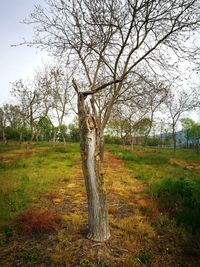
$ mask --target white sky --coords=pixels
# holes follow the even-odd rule
[[[34,70],[44,62],[48,60],[48,57],[46,53],[26,46],[11,47],[11,44],[18,44],[23,41],[23,37],[27,40],[31,40],[33,33],[30,25],[26,25],[19,22],[29,15],[34,8],[34,5],[44,1],[42,0],[0,0],[0,34],[1,38],[0,45],[0,106],[4,103],[9,102],[10,98],[11,83],[20,78],[25,79],[29,76],[33,76]]]

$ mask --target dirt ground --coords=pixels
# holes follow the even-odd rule
[[[0,266],[4,267],[11,266],[49,266],[78,266],[93,267],[97,266],[130,267],[144,266],[161,267],[196,267],[200,266],[200,244],[198,240],[183,229],[176,226],[175,222],[170,220],[163,214],[158,211],[157,205],[145,191],[146,186],[145,183],[134,179],[134,174],[127,169],[120,159],[106,151],[103,167],[104,172],[106,189],[108,194],[109,217],[110,223],[111,237],[106,243],[98,243],[91,241],[86,238],[87,228],[87,204],[84,183],[82,175],[80,161],[74,168],[73,175],[69,181],[61,180],[57,187],[57,191],[46,194],[42,194],[31,206],[31,210],[37,211],[42,210],[54,212],[60,215],[62,219],[58,228],[51,232],[30,235],[24,234],[20,231],[19,225],[15,222],[12,226],[14,230],[11,235],[7,235],[1,234],[0,257]]]

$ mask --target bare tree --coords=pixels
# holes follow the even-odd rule
[[[41,104],[41,95],[39,91],[37,90],[37,86],[36,88],[30,85],[29,86],[25,84],[22,80],[15,81],[17,82],[12,83],[12,87],[13,87],[11,92],[17,99],[20,106],[21,111],[24,117],[30,128],[31,132],[31,142],[34,138],[34,121],[41,117],[41,113],[42,115]]]
[[[5,144],[7,144],[7,140],[5,132],[6,125],[7,121],[6,106],[5,104],[1,109],[0,107],[0,128],[2,133],[2,137]]]
[[[69,101],[69,90],[70,86],[69,85],[70,79],[62,72],[61,68],[54,68],[51,70],[51,74],[52,90],[53,102],[52,107],[55,111],[58,122],[58,127],[60,131],[64,144],[66,144],[65,133],[64,135],[63,129],[63,125],[65,116],[69,113],[69,110],[67,109],[67,105]]]
[[[34,41],[27,43],[48,49],[53,55],[65,55],[77,68],[74,76],[73,85],[77,93],[80,131],[82,163],[87,192],[89,210],[88,217],[89,231],[88,238],[102,242],[110,237],[106,199],[103,183],[103,176],[101,172],[101,155],[103,140],[103,132],[107,124],[114,104],[119,96],[126,88],[126,82],[137,70],[138,65],[154,71],[156,63],[162,66],[167,64],[167,52],[171,51],[178,56],[186,56],[186,52],[195,52],[190,50],[187,40],[191,32],[199,27],[200,17],[199,0],[183,0],[173,1],[157,0],[153,1],[147,0],[104,1],[76,0],[69,1],[59,0],[46,0],[46,7],[37,6],[26,23],[34,24],[35,33]],[[107,101],[105,106],[95,95],[102,95],[102,99]],[[100,103],[102,112],[97,109]]]
[[[4,110],[7,122],[7,123],[11,128],[16,130],[18,132],[19,136],[19,142],[21,143],[23,139],[23,134],[26,124],[25,117],[23,113],[18,105],[7,104],[5,105],[4,106]]]
[[[182,115],[183,114],[188,111],[190,111],[196,107],[198,103],[198,102],[195,91],[190,91],[190,93],[188,93],[184,90],[183,90],[178,93],[176,93],[176,94],[172,92],[170,93],[166,102],[166,104],[169,114],[171,121],[172,132],[173,144],[174,152],[176,149],[176,132],[177,124],[179,121]]]
[[[53,135],[53,140],[55,141],[58,130],[60,131],[64,144],[66,144],[66,140],[65,135],[63,129],[64,120],[69,113],[69,109],[70,81],[71,83],[70,75],[61,65],[55,64],[46,64],[41,71],[37,73],[37,78],[39,86],[39,90],[41,97],[41,106],[43,104],[44,116],[52,117],[52,124],[58,125],[56,126],[52,125],[54,134]]]

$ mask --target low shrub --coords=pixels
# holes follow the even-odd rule
[[[159,200],[159,208],[164,211],[175,217],[177,223],[184,226],[190,230],[194,233],[200,232],[200,185],[197,181],[183,177],[178,179],[167,178],[155,183],[151,185],[150,191],[153,196]]]
[[[57,147],[53,150],[56,152],[61,153],[68,153],[69,152],[67,148],[65,147]]]

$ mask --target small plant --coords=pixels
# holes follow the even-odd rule
[[[0,246],[2,246],[6,243],[6,239],[5,236],[1,236],[0,234]]]
[[[159,200],[159,209],[165,212],[175,218],[178,224],[183,225],[194,233],[200,232],[200,186],[198,181],[182,177],[178,179],[169,178],[163,179],[163,180],[153,184],[152,185],[150,190],[152,195]]]
[[[2,162],[0,162],[0,169],[6,169],[6,164]]]
[[[2,227],[4,228],[2,229],[4,234],[7,236],[5,237],[9,237],[12,236],[13,232],[13,228],[8,226],[4,226],[6,227]]]
[[[80,261],[80,263],[79,267],[95,267],[95,265],[86,259],[84,259]]]
[[[39,212],[29,209],[18,217],[17,221],[20,229],[23,234],[27,234],[30,235],[40,233],[48,232],[54,230],[56,230],[59,226],[60,220],[61,222],[61,217],[58,213],[50,211],[41,211]]]
[[[150,262],[151,257],[148,251],[142,250],[138,253],[137,257],[140,262],[144,264],[149,264]]]
[[[25,174],[24,174],[20,176],[20,181],[22,190],[23,189],[25,189],[25,187],[29,184],[30,180],[29,176]]]
[[[96,263],[95,265],[95,263],[91,263],[89,260],[85,259],[84,259],[80,261],[80,263],[79,267],[108,267],[110,266],[105,263],[103,262]]]
[[[25,261],[34,261],[38,259],[41,254],[38,250],[34,249],[33,249],[29,251],[27,251],[25,252],[22,257]]]
[[[64,147],[57,147],[56,149],[55,147],[55,152],[63,153],[67,153],[69,151]]]

